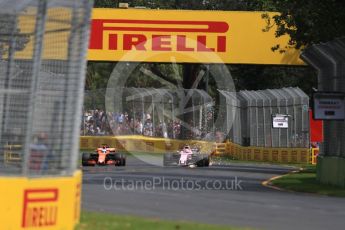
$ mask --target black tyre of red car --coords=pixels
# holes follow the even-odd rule
[[[120,166],[125,166],[126,164],[126,158],[123,156],[120,161]]]
[[[126,159],[124,155],[120,153],[118,153],[114,155],[114,159],[116,162],[116,164],[114,165],[119,166],[125,166],[126,162]]]
[[[88,163],[91,158],[91,154],[89,153],[83,153],[82,156],[82,166],[93,166],[95,165],[91,165]]]

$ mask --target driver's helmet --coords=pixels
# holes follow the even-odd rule
[[[105,146],[102,147],[102,152],[105,153],[107,151],[107,147]]]
[[[185,145],[183,148],[183,149],[188,150],[190,149],[190,146],[189,145]]]

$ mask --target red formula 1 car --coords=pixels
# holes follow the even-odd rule
[[[117,153],[115,148],[111,148],[107,145],[103,145],[102,147],[96,149],[94,153],[83,153],[82,156],[82,166],[106,165],[125,166],[126,164],[126,158],[124,154],[118,153]]]

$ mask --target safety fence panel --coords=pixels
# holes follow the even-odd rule
[[[234,143],[244,146],[270,147],[277,148],[309,148],[309,119],[308,115],[309,103],[309,98],[300,88],[284,88],[280,89],[273,89],[254,91],[239,91],[236,96],[230,95],[225,91],[220,91],[220,95],[226,98],[227,104],[227,108],[228,114],[231,110],[235,119],[227,119],[231,127],[231,131],[228,135],[228,140]],[[288,118],[288,128],[273,128],[272,118],[278,115]]]
[[[224,90],[218,90],[220,101],[217,106],[214,101],[204,90],[194,89],[174,90],[147,88],[121,88],[114,91],[123,93],[112,98],[106,98],[106,93],[109,89],[86,91],[82,125],[81,130],[81,135],[86,136],[140,135],[176,139],[183,139],[216,140],[218,135],[222,135],[232,142],[244,146],[272,147],[276,148],[289,147],[309,147],[309,119],[308,115],[309,103],[309,98],[303,91],[298,88],[271,89],[267,90],[231,92]],[[272,128],[272,118],[277,115],[282,115],[288,119],[288,128]],[[224,122],[221,126],[215,128],[215,110]],[[188,109],[183,108],[188,104]]]
[[[92,0],[0,0],[0,185],[1,191],[0,204],[0,229],[49,229],[53,230],[74,229],[80,218],[82,173],[79,169],[78,161],[79,153],[79,132],[85,76],[87,47],[92,4]]]
[[[225,100],[225,105],[220,112],[223,112],[224,116],[226,116],[225,120],[225,124],[220,130],[224,132],[226,135],[226,131],[227,133],[226,139],[227,139],[235,143],[237,143],[241,142],[241,138],[243,130],[242,130],[240,125],[235,125],[241,123],[241,103],[237,97],[236,93],[222,90],[219,90],[219,93],[224,96],[223,97]]]
[[[0,140],[0,174],[9,175],[38,176],[72,175],[77,168],[79,125],[84,84],[86,63],[85,59],[88,40],[89,22],[92,5],[92,1],[84,0],[36,0],[14,1],[0,0]]]
[[[300,57],[318,71],[318,92],[328,92],[345,93],[345,38],[341,37],[325,43],[317,44],[312,45],[303,51]],[[326,120],[323,122],[324,134],[324,141],[321,145],[320,154],[325,157],[336,157],[345,158],[345,135],[344,131],[345,127],[345,122],[342,120]],[[327,175],[329,169],[323,171],[324,175]],[[345,173],[341,174],[345,179]],[[333,162],[331,161],[325,160],[324,162]],[[330,179],[334,175],[329,175]],[[345,183],[342,183],[344,187]]]

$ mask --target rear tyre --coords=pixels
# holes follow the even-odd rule
[[[123,155],[120,161],[120,165],[118,166],[125,166],[126,164],[126,159]]]
[[[91,154],[87,153],[83,153],[82,156],[82,166],[90,166],[88,162],[90,158]]]
[[[204,167],[209,167],[209,162],[210,164],[209,159],[209,158],[204,158]]]
[[[208,167],[209,165],[209,156],[205,154],[201,154],[198,156],[197,165],[199,167]]]
[[[125,166],[126,162],[125,157],[123,154],[118,153],[114,155],[114,159],[116,162],[115,166]]]
[[[166,153],[165,155],[164,153],[163,160],[163,166],[174,166],[178,165],[180,157],[180,155],[175,153]]]

